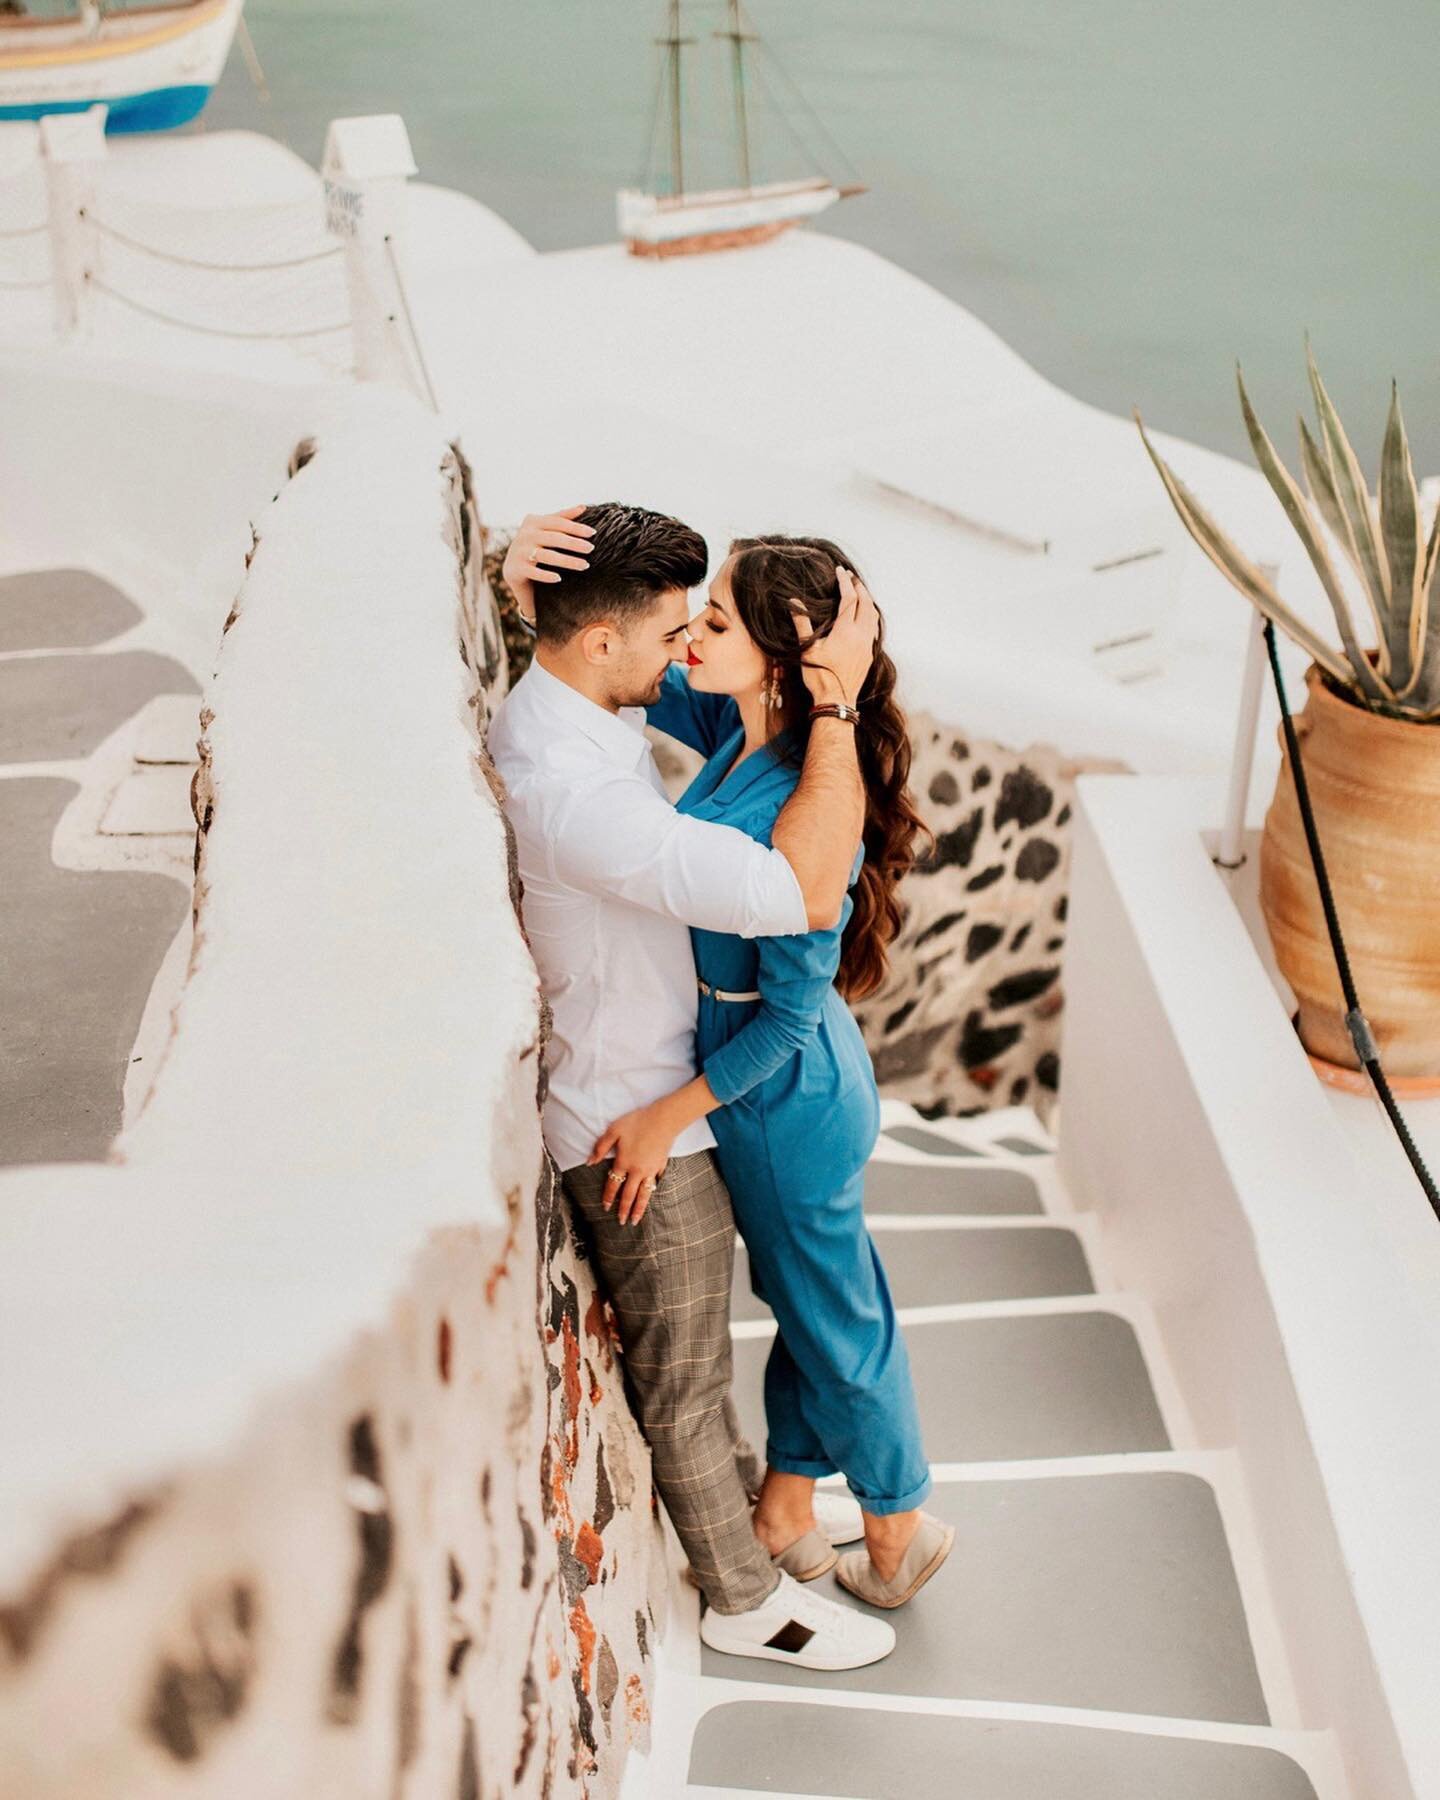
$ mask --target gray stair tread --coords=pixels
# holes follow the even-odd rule
[[[1040,1156],[1054,1154],[1050,1149],[1029,1139],[1013,1136],[1004,1136],[994,1140],[995,1145],[1007,1149],[1012,1153],[1022,1156]]]
[[[764,1701],[727,1703],[706,1712],[695,1735],[689,1777],[692,1782],[753,1792],[823,1794],[841,1800],[913,1800],[945,1794],[972,1800],[1220,1800],[1316,1800],[1311,1780],[1291,1758],[1272,1749],[1072,1726]]]
[[[127,1061],[160,962],[190,907],[189,887],[167,875],[144,872],[77,871],[55,867],[49,854],[57,819],[77,792],[74,782],[58,778],[10,777],[0,782],[0,842],[3,846],[7,906],[0,918],[0,1012],[8,1055],[0,1055],[0,1164],[94,1160],[103,1156],[121,1127]]]
[[[1094,1288],[1083,1246],[1075,1233],[1065,1227],[946,1230],[885,1231],[876,1238],[896,1305],[906,1307],[1092,1293]],[[735,1319],[768,1319],[770,1309],[751,1290],[748,1260],[742,1247],[737,1254],[733,1312]]]
[[[979,1161],[947,1164],[937,1161],[914,1164],[872,1160],[865,1169],[865,1202],[867,1210],[880,1213],[1039,1214],[1044,1209],[1037,1184],[1024,1170]]]
[[[1170,1444],[1134,1331],[1126,1319],[1102,1311],[939,1321],[907,1326],[905,1333],[930,1462],[990,1461],[1169,1449]],[[758,1449],[764,1444],[763,1368],[773,1340],[768,1336],[735,1340],[735,1397],[744,1429]]]
[[[885,1128],[884,1135],[898,1143],[934,1155],[967,1158],[979,1158],[983,1152],[960,1143],[940,1133],[920,1127],[905,1125],[898,1125]]]
[[[928,1697],[1039,1704],[1259,1725],[1269,1722],[1220,1515],[1209,1483],[1180,1471],[938,1484],[925,1507],[958,1527],[955,1548],[943,1568],[895,1618],[898,1646],[886,1660],[866,1668],[829,1674],[703,1650],[702,1673],[728,1679]],[[816,1590],[852,1604],[830,1576]],[[844,1793],[816,1782],[798,1791]],[[981,1800],[986,1791],[956,1788]],[[1171,1800],[1169,1786],[1153,1790]]]
[[[139,650],[16,658],[0,662],[0,762],[71,760],[89,755],[107,736],[157,694],[198,693],[200,689],[188,671],[170,657]]]
[[[84,569],[59,569],[0,576],[0,651],[58,649],[90,646],[102,643],[139,623],[144,614],[112,584]]]

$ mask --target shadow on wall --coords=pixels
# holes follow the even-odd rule
[[[891,951],[891,974],[881,992],[853,1008],[871,1052],[881,1090],[929,1116],[961,1115],[1027,1103],[1048,1123],[1058,1102],[1062,1000],[1060,969],[1065,945],[1074,782],[1079,773],[1128,769],[1112,759],[1066,755],[1044,744],[1016,751],[917,713],[910,720],[914,759],[911,784],[920,811],[936,837],[934,851],[912,871],[900,888],[905,920]],[[528,665],[533,647],[500,572],[509,537],[496,537],[486,550],[485,571],[496,599],[513,681]],[[654,731],[650,734],[671,796],[677,798],[702,762],[694,752]]]

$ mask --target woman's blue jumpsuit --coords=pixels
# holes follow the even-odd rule
[[[855,1021],[833,983],[853,902],[848,894],[838,926],[800,936],[749,940],[699,929],[691,930],[700,982],[728,992],[760,991],[760,1002],[726,1002],[699,994],[697,1059],[722,1107],[710,1117],[740,1233],[748,1249],[754,1290],[770,1305],[779,1326],[764,1376],[770,1467],[814,1478],[841,1471],[864,1510],[881,1515],[918,1507],[930,1489],[908,1359],[882,1265],[863,1219],[863,1170],[878,1133],[879,1105],[872,1064]],[[673,665],[648,721],[709,757],[678,805],[687,814],[739,828],[765,845],[800,776],[767,746],[751,754],[726,778],[745,736],[732,699],[692,692],[681,668]]]

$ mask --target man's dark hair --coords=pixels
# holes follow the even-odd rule
[[[606,619],[624,627],[650,613],[660,595],[676,588],[688,590],[704,581],[708,562],[707,545],[699,533],[671,516],[613,502],[586,506],[579,519],[594,528],[585,572],[566,570],[560,583],[537,583],[534,589],[537,636],[543,642],[561,646],[586,627]]]

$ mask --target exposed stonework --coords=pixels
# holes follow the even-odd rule
[[[1111,761],[1067,757],[1046,745],[1013,752],[916,713],[911,720],[914,755],[911,785],[921,812],[935,835],[935,846],[901,886],[906,921],[891,951],[891,975],[882,991],[856,1008],[883,1091],[932,1115],[956,1114],[1025,1102],[1048,1120],[1055,1106],[1060,1076],[1061,958],[1064,950],[1074,777],[1083,770],[1119,767]]]

